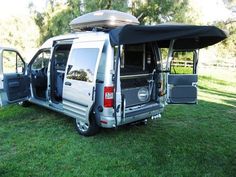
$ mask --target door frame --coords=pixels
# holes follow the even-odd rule
[[[55,77],[55,71],[56,73],[54,66],[53,67],[55,60],[54,55],[58,47],[58,46],[63,45],[71,45],[71,46],[67,60],[66,65],[64,76],[63,82],[62,85],[62,96],[63,96],[63,92],[64,82],[66,76],[67,66],[72,48],[73,44],[73,40],[71,40],[65,39],[67,40],[62,40],[54,41],[53,46],[51,50],[51,54],[49,63],[48,68],[48,86],[50,85],[50,87],[48,87],[48,91],[47,90],[48,96],[48,98],[51,104],[49,105],[52,106],[58,107],[58,103],[59,104],[63,102],[63,97],[62,99],[61,101],[56,101],[52,92],[53,92],[53,90],[56,86],[55,81],[53,81],[54,75]]]

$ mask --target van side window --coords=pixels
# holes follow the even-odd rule
[[[48,65],[50,57],[50,50],[45,50],[47,51],[42,51],[42,52],[38,54],[33,64],[32,65],[32,69],[37,70],[41,69],[45,67],[48,67]]]
[[[9,50],[4,50],[3,53],[3,72],[6,73],[23,73],[24,71],[24,67],[25,65],[22,59],[17,52]]]
[[[194,72],[194,55],[195,57],[194,51],[177,51],[173,52],[173,58],[171,62],[171,74],[193,74]]]
[[[99,48],[76,48],[78,49],[73,49],[70,58],[71,56],[70,62],[68,68],[67,75],[67,79],[77,80],[82,81],[89,82],[93,82],[96,63],[99,51]]]

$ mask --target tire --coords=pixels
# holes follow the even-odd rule
[[[28,107],[32,104],[28,101],[21,101],[23,102],[19,102],[18,104],[23,107]]]
[[[95,118],[93,116],[90,120],[90,124],[89,125],[86,123],[78,119],[75,119],[75,127],[77,131],[80,135],[87,136],[91,136],[96,135],[99,131],[100,128],[99,127],[96,122]]]

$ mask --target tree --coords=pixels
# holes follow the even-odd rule
[[[31,13],[33,13],[34,19],[35,22],[39,29],[40,33],[40,37],[38,43],[41,44],[47,40],[49,38],[58,35],[64,34],[70,32],[69,22],[73,19],[81,14],[80,9],[81,4],[80,1],[76,0],[69,0],[65,3],[60,2],[56,2],[50,3],[51,1],[48,3],[47,8],[44,12],[39,12],[31,9]],[[30,7],[32,8],[32,4]]]
[[[231,8],[230,7],[236,6],[236,0],[227,0],[223,2],[227,5],[227,7]]]
[[[55,1],[50,0],[47,9],[43,13],[32,10],[33,4],[30,4],[31,12],[33,12],[36,25],[39,27],[40,35],[39,44],[40,44],[49,38],[56,35],[68,33],[70,30],[69,26],[69,22],[74,18],[84,13],[104,9],[111,9],[118,10],[126,12],[130,12],[137,17],[139,16],[140,24],[154,24],[156,23],[173,21],[180,22],[185,22],[187,18],[185,15],[188,7],[188,0],[178,0],[174,1],[168,0],[148,0],[144,1],[132,0],[132,6],[128,8],[128,0],[82,0],[84,1],[76,0],[67,0],[66,3],[59,0]]]
[[[174,1],[168,0],[162,1],[164,0],[147,0],[145,1],[133,0],[130,9],[131,12],[134,16],[139,17],[139,21],[143,24],[155,24],[165,22],[175,21],[176,22],[185,22],[186,17],[185,15],[188,8],[188,0],[178,0]]]
[[[128,7],[127,0],[84,0],[84,11],[85,13],[94,11],[98,10],[109,9],[117,10],[126,12],[128,9]]]
[[[0,19],[1,28],[0,29],[0,43],[1,45],[16,48],[20,51],[21,55],[23,52],[23,56],[26,56],[27,54],[31,54],[26,52],[33,49],[37,47],[36,45],[36,41],[39,35],[39,33],[37,27],[32,19],[26,16],[19,16],[17,17],[10,17],[6,19],[4,18]]]
[[[236,22],[219,22],[215,24],[215,25],[222,29],[225,29],[227,32],[229,37],[221,43],[220,43],[216,46],[217,48],[218,53],[218,57],[222,59],[229,58],[235,58],[236,56],[236,50],[235,46],[236,42]]]

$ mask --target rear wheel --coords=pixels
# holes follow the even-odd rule
[[[92,119],[91,117],[90,122],[89,124],[85,122],[80,120],[81,119],[75,119],[75,125],[76,129],[80,135],[87,136],[92,136],[98,133],[99,129],[99,126],[97,124],[95,119],[93,117]]]

